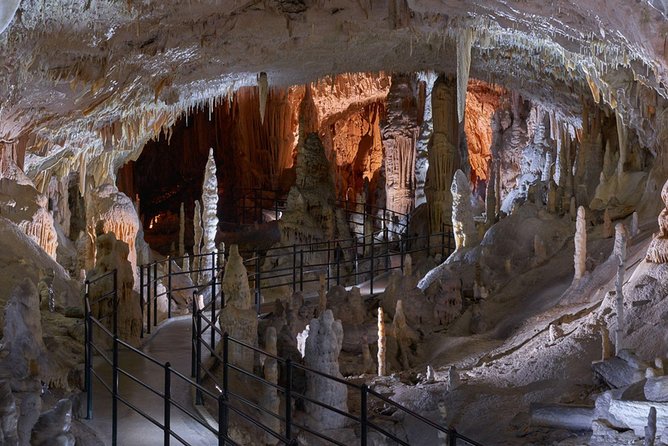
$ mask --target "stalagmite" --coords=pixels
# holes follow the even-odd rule
[[[262,386],[261,407],[274,414],[279,414],[281,401],[276,388],[268,385]],[[278,384],[278,367],[277,360],[268,356],[264,358],[263,375],[265,380],[275,385]],[[264,350],[271,355],[277,356],[277,335],[275,327],[270,327],[266,329],[265,340],[265,345]],[[275,432],[280,432],[280,419],[261,411],[260,418],[263,424],[271,429]],[[265,434],[265,441],[267,445],[276,440],[273,435]]]
[[[392,82],[386,103],[386,118],[383,122],[382,133],[382,141],[384,152],[386,206],[388,210],[407,215],[413,208],[413,202],[415,194],[415,173],[416,143],[418,135],[418,115],[416,93],[416,78],[411,75],[396,74],[392,76]]]
[[[618,257],[618,266],[615,286],[616,284],[616,301],[617,323],[617,327],[615,331],[615,354],[618,355],[624,348],[623,336],[624,332],[624,306],[623,285],[625,268],[622,259]]]
[[[371,354],[366,333],[361,336],[362,355],[364,374],[373,373],[375,365],[373,360]]]
[[[657,412],[655,407],[651,407],[648,416],[647,425],[645,428],[645,436],[643,446],[653,446],[655,445],[657,426]]]
[[[448,368],[448,384],[447,389],[448,391],[452,391],[458,388],[461,384],[459,374],[457,371],[456,366],[453,365]]]
[[[403,301],[399,299],[396,303],[395,313],[392,326],[394,337],[396,341],[398,350],[398,359],[403,371],[404,370],[408,370],[411,366],[411,358],[409,354],[411,350],[411,346],[417,341],[417,336],[410,326],[408,326],[403,308]]]
[[[192,280],[195,285],[199,285],[199,271],[201,263],[201,259],[200,255],[203,231],[202,228],[202,215],[199,201],[196,199],[194,207],[194,215],[193,222],[194,234],[193,257],[193,273]]]
[[[659,231],[653,235],[653,238],[647,250],[646,261],[654,263],[668,263],[668,181],[666,181],[661,192],[661,196],[664,206],[658,217],[658,221]],[[632,230],[632,237],[633,235],[633,228]]]
[[[456,170],[451,188],[452,202],[452,224],[456,245],[456,249],[471,247],[477,243],[478,239],[478,235],[473,218],[471,206],[471,195],[469,182],[465,175],[461,170]]]
[[[574,281],[580,280],[584,276],[586,271],[587,241],[587,234],[585,210],[581,205],[577,210],[576,229],[574,240],[575,249],[574,260],[574,267],[575,271],[574,276]]]
[[[202,194],[202,245],[201,254],[206,254],[201,259],[200,267],[203,271],[200,275],[200,281],[206,283],[210,281],[212,277],[211,271],[213,260],[212,255],[207,255],[216,252],[215,238],[217,233],[218,223],[217,211],[218,203],[218,185],[216,171],[216,166],[213,149],[210,148],[205,170]]]
[[[637,211],[634,211],[632,215],[630,232],[630,236],[632,237],[636,237],[639,233],[639,224],[638,215]],[[668,203],[665,200],[664,203]]]
[[[617,223],[615,226],[615,237],[612,255],[615,258],[619,258],[622,262],[626,262],[627,252],[627,248],[628,232],[625,225],[622,223]]]
[[[182,202],[180,206],[180,210],[179,241],[179,257],[185,257],[185,214],[184,203]]]
[[[264,124],[265,114],[268,95],[269,91],[268,80],[267,74],[265,72],[261,72],[258,76],[258,86],[260,99],[259,106],[259,111],[260,115],[261,123]]]
[[[410,253],[407,253],[404,258],[404,266],[403,275],[408,277],[412,276],[413,272],[413,264],[412,257]]]
[[[377,322],[378,330],[378,351],[377,355],[378,363],[378,376],[385,376],[386,372],[386,334],[383,309],[379,305],[378,310]]]
[[[430,232],[439,232],[443,226],[451,223],[452,198],[450,190],[455,171],[459,166],[460,158],[457,146],[459,130],[456,107],[456,84],[453,79],[440,77],[435,83],[432,92],[433,126],[433,133],[428,152],[429,165],[425,187],[425,191],[429,213]]]
[[[606,208],[604,212],[603,221],[603,236],[604,238],[608,238],[612,237],[613,233],[612,223],[608,209]]]
[[[473,30],[469,28],[464,30],[458,34],[457,39],[457,101],[458,119],[460,123],[463,122],[466,106],[466,95],[468,84],[471,59],[471,49],[474,35],[473,34]]]
[[[228,259],[223,278],[222,289],[226,303],[220,314],[219,325],[232,337],[252,346],[257,345],[257,315],[253,303],[253,296],[249,287],[247,271],[238,250],[238,246],[233,244],[230,248]],[[236,365],[248,371],[252,371],[254,362],[254,351],[230,342],[230,359]]]
[[[307,367],[326,374],[342,379],[338,361],[342,346],[343,338],[343,329],[340,321],[335,321],[331,310],[327,310],[317,319],[311,319],[309,333],[306,340],[304,361]],[[306,397],[328,405],[344,412],[348,410],[348,390],[345,384],[328,379],[310,372],[307,376],[307,384]],[[315,429],[336,429],[344,427],[347,419],[319,405],[307,402],[306,412],[310,415],[306,424]]]

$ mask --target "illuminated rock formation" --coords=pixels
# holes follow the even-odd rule
[[[132,200],[111,184],[105,184],[94,190],[88,201],[86,212],[87,230],[90,242],[94,243],[98,233],[114,233],[115,239],[125,243],[128,247],[128,254],[127,258],[135,275],[137,270],[137,256],[136,241],[141,225]],[[93,265],[87,264],[86,266],[89,270]],[[93,247],[87,248],[95,252]]]
[[[439,78],[434,85],[432,92],[433,133],[429,151],[429,166],[425,186],[429,215],[430,231],[439,232],[443,226],[449,224],[451,219],[452,199],[450,189],[455,171],[459,166],[460,159],[457,147],[458,133],[456,90],[456,82],[452,79]]]
[[[232,337],[250,345],[256,346],[258,341],[257,328],[257,314],[253,302],[253,296],[249,288],[247,272],[238,250],[238,245],[231,245],[223,279],[222,290],[226,300],[225,307],[221,310],[219,320],[221,329]],[[230,342],[229,358],[234,364],[248,371],[252,371],[254,362],[254,351]]]
[[[304,359],[306,366],[322,373],[341,378],[338,361],[342,346],[343,338],[343,329],[340,321],[335,321],[331,310],[327,310],[317,319],[312,319],[309,325],[310,329],[306,342]],[[347,398],[348,394],[346,385],[320,376],[316,374],[308,374],[306,396],[310,398],[345,412],[348,411]],[[342,416],[315,404],[306,402],[306,411],[308,415],[307,424],[313,429],[332,429],[343,428],[348,420]]]
[[[200,267],[203,271],[200,275],[200,283],[209,283],[213,276],[210,271],[216,258],[210,255],[216,251],[215,239],[218,226],[217,208],[218,206],[218,185],[216,173],[216,165],[213,153],[213,149],[210,149],[205,171],[202,195],[202,245],[200,253],[205,255],[201,258]]]
[[[647,252],[646,259],[648,262],[659,263],[668,263],[668,181],[666,181],[661,192],[661,198],[665,205],[658,218],[659,232],[654,234],[654,235]]]
[[[461,170],[457,170],[454,175],[451,187],[452,207],[452,211],[451,215],[453,231],[457,250],[474,246],[478,240],[478,235],[473,218],[471,206],[471,202],[470,183],[464,174]]]
[[[575,249],[574,260],[574,265],[575,271],[573,280],[576,281],[580,280],[585,275],[586,271],[587,245],[587,230],[585,210],[581,205],[577,210],[576,230],[574,240]]]
[[[383,124],[383,136],[386,206],[388,210],[406,214],[412,210],[415,193],[415,169],[416,141],[418,134],[417,118],[416,81],[414,76],[395,74],[392,78],[392,84],[387,97],[386,112],[387,116]]]
[[[378,376],[384,376],[386,373],[386,332],[384,318],[384,314],[383,310],[380,305],[378,308],[377,322],[378,332],[378,350],[377,354],[378,368]]]

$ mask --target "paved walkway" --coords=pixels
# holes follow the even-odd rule
[[[174,369],[186,376],[190,377],[191,358],[190,353],[191,331],[191,316],[184,316],[163,322],[159,329],[145,345],[143,350],[146,354],[163,363],[169,361]],[[142,446],[165,445],[163,431],[119,401],[118,406],[118,446]],[[129,378],[121,375],[118,394],[162,424],[164,419],[164,399],[143,388]],[[111,445],[112,419],[112,395],[101,385],[97,379],[93,378],[93,420],[84,422],[99,433],[106,444]],[[120,350],[119,355],[119,364],[125,370],[161,393],[164,391],[164,369],[132,352]],[[217,445],[217,440],[214,434],[172,405],[171,410],[171,430],[183,438],[189,445]],[[191,389],[183,381],[172,373],[172,398],[193,414],[198,414],[192,403]],[[97,357],[95,369],[107,383],[111,382],[111,368]],[[172,438],[171,444],[181,444],[176,438]]]
[[[191,357],[191,329],[192,319],[189,315],[173,318],[163,322],[144,345],[142,349],[146,354],[163,364],[169,361],[172,367],[183,375],[190,377]],[[165,444],[163,431],[148,420],[119,401],[118,406],[118,446],[156,446]],[[164,400],[122,374],[119,380],[119,395],[163,425],[164,419]],[[119,354],[119,363],[121,368],[160,393],[164,393],[164,368],[159,366],[131,351],[120,349]],[[97,378],[93,377],[93,420],[83,421],[98,432],[107,445],[111,445],[112,421],[112,400],[110,392],[104,388]],[[201,424],[171,405],[171,430],[181,437],[191,446],[218,445],[216,437]],[[184,381],[172,374],[172,398],[192,414],[198,414],[193,404],[192,390]],[[111,368],[101,358],[95,357],[95,371],[111,386]],[[383,292],[387,282],[387,274],[374,279],[374,293]],[[365,282],[359,285],[362,295],[369,295],[369,283]],[[172,437],[171,444],[182,444],[178,439]],[[203,348],[203,361],[209,356],[207,350]],[[209,339],[208,330],[204,334],[204,339]]]

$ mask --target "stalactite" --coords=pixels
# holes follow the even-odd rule
[[[466,95],[468,83],[471,60],[471,49],[474,36],[474,33],[472,29],[465,29],[458,34],[457,39],[457,101],[458,119],[460,123],[463,122],[466,106]]]
[[[259,103],[259,110],[261,123],[264,124],[265,114],[267,102],[268,92],[269,94],[268,78],[266,72],[261,72],[258,77],[258,84],[260,100]]]

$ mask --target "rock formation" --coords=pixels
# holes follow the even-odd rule
[[[264,385],[261,397],[260,406],[274,414],[280,414],[280,398],[277,389],[268,385]],[[278,384],[278,365],[276,359],[269,357],[264,357],[263,373],[264,379],[269,382],[274,384]],[[265,344],[264,349],[266,352],[275,356],[277,355],[277,335],[275,327],[269,327],[265,335]],[[263,412],[260,416],[263,424],[271,429],[275,432],[279,433],[281,424],[279,419]],[[273,441],[275,441],[275,437],[269,434],[265,434],[265,441],[269,444]]]
[[[304,360],[307,367],[329,375],[342,378],[338,361],[342,346],[343,338],[343,329],[340,321],[335,321],[331,310],[326,310],[319,318],[311,320],[309,333],[306,343]],[[348,411],[347,399],[348,393],[346,385],[325,378],[315,374],[307,374],[307,388],[306,393],[307,397],[336,408],[344,412]],[[312,403],[306,403],[306,411],[309,415],[308,424],[313,429],[337,429],[346,426],[347,418]]]
[[[386,372],[386,332],[384,318],[384,314],[383,310],[380,305],[378,308],[377,322],[378,332],[378,350],[377,354],[378,368],[378,376],[385,376]]]
[[[615,237],[614,241],[613,250],[611,256],[619,261],[624,262],[626,261],[627,253],[627,248],[628,232],[625,225],[622,223],[617,223],[615,226]]]
[[[661,192],[661,198],[665,205],[658,218],[659,232],[654,234],[652,241],[647,251],[646,260],[653,263],[668,263],[668,181],[666,181]],[[632,229],[632,236],[634,235]]]
[[[406,317],[403,310],[403,300],[397,300],[396,307],[392,327],[392,332],[396,342],[397,348],[397,359],[403,370],[409,370],[413,361],[419,337],[415,331],[407,325]]]
[[[408,214],[412,210],[415,191],[415,170],[416,140],[418,135],[417,120],[416,81],[415,77],[410,75],[394,74],[392,78],[392,83],[387,97],[386,108],[387,116],[383,124],[383,146],[385,153],[384,161],[386,205],[388,210],[404,214]]]
[[[460,249],[474,246],[478,239],[478,235],[473,218],[471,206],[471,198],[469,181],[461,170],[457,170],[454,175],[451,188],[452,204],[452,224],[456,245],[456,249]]]
[[[91,280],[113,270],[117,270],[118,328],[118,337],[123,340],[132,344],[138,344],[141,332],[142,316],[138,294],[133,290],[134,284],[134,276],[131,265],[128,259],[128,245],[121,240],[117,240],[113,232],[97,235],[97,256],[95,268],[87,272],[87,277]],[[110,316],[113,311],[113,300],[109,298],[91,306],[91,310],[94,316],[108,324],[108,328],[112,329]],[[103,279],[100,283],[90,287],[91,300],[96,300],[98,296],[104,295],[108,293],[112,285],[109,280]]]
[[[616,301],[617,323],[617,327],[615,331],[615,352],[617,356],[624,348],[624,300],[623,289],[625,266],[620,256],[618,258],[618,263],[617,274],[615,283],[616,289]]]
[[[585,211],[581,205],[577,210],[576,229],[574,240],[575,247],[574,262],[575,271],[573,280],[577,281],[584,277],[586,270],[587,244],[587,229]]]
[[[213,153],[213,149],[210,149],[208,159],[206,164],[202,194],[202,246],[200,252],[202,254],[210,254],[216,251],[215,239],[218,226],[218,218],[217,214],[218,202],[218,185],[216,173],[216,165]],[[200,275],[200,283],[207,283],[213,278],[210,270],[213,266],[214,258],[210,255],[204,255],[201,259],[200,267],[203,271]]]
[[[60,399],[54,408],[41,414],[32,431],[30,444],[36,446],[50,446],[54,445],[63,446],[75,446],[75,441],[74,436],[70,432],[72,417],[72,402],[68,399]]]
[[[457,104],[456,95],[456,83],[454,79],[441,77],[435,82],[432,92],[433,133],[428,153],[429,161],[425,190],[429,212],[430,232],[439,232],[443,226],[449,224],[451,219],[452,199],[450,189],[455,171],[459,166],[459,157],[457,148],[458,136]]]
[[[231,245],[223,278],[222,289],[226,304],[220,313],[219,321],[222,331],[228,333],[230,337],[237,339],[245,343],[255,346],[258,342],[257,331],[258,324],[256,311],[253,302],[253,296],[249,288],[247,272],[238,250],[238,245]],[[236,365],[248,371],[252,371],[254,362],[254,352],[230,341],[229,359]]]

